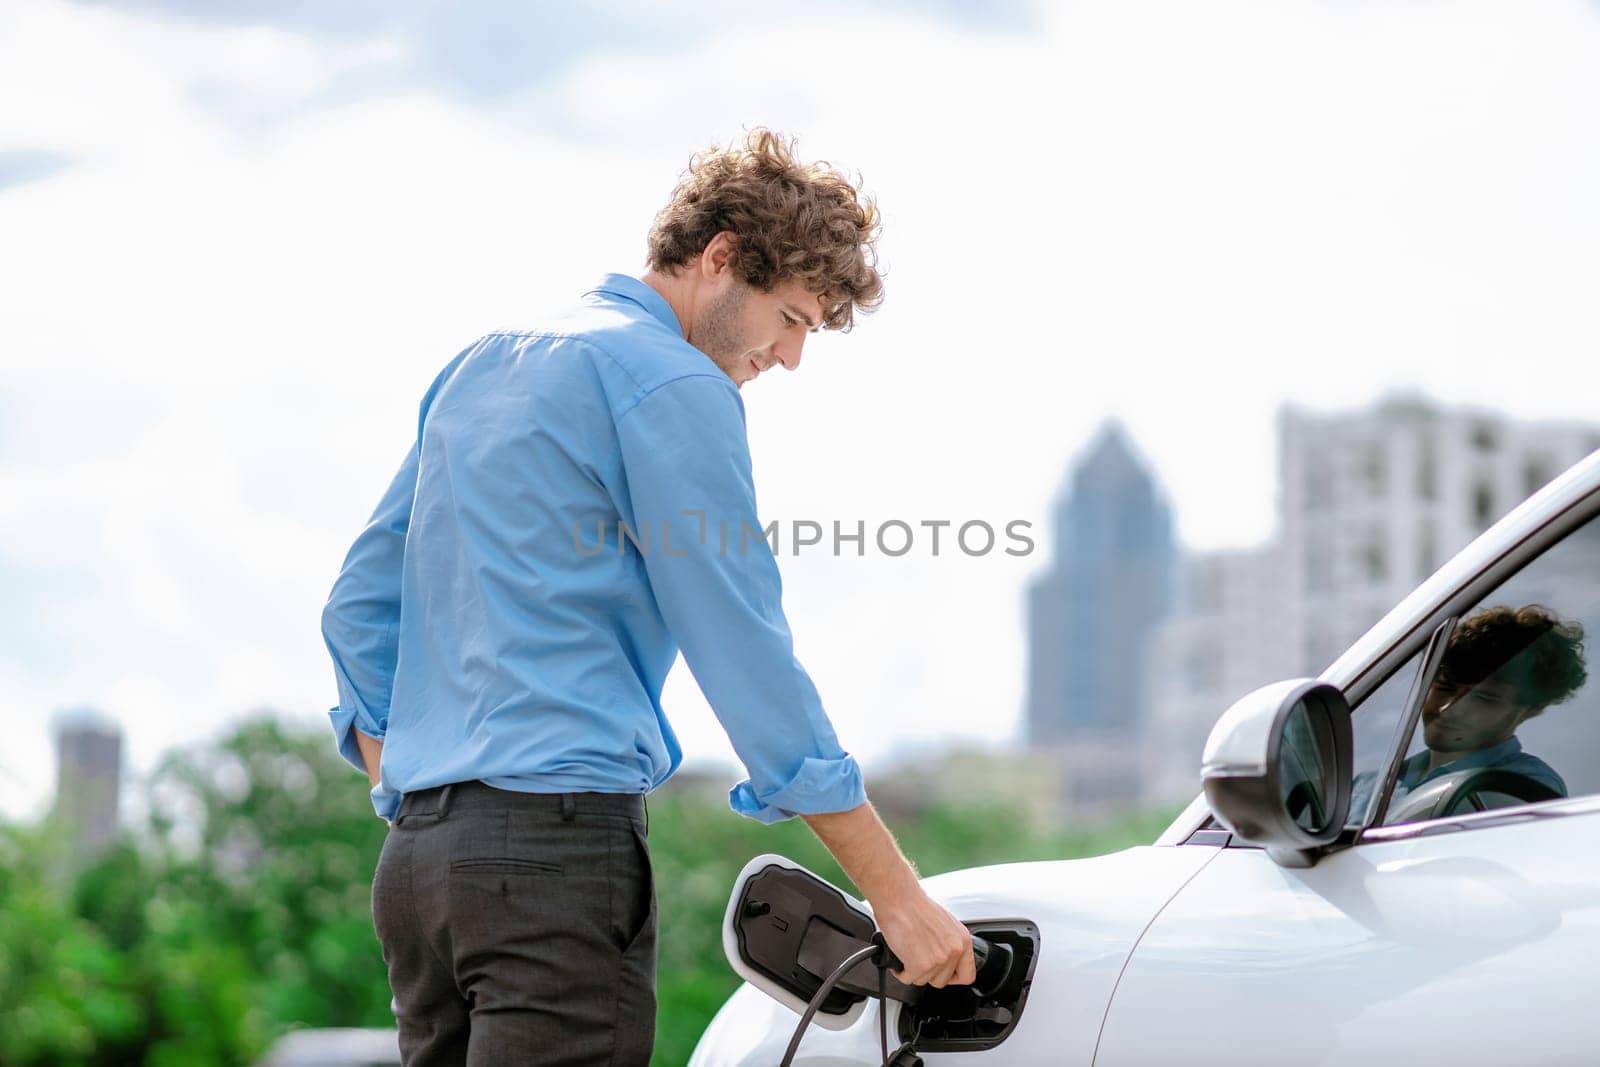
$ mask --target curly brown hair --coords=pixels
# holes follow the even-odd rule
[[[1472,685],[1492,676],[1514,685],[1519,703],[1537,709],[1565,701],[1586,683],[1587,676],[1584,653],[1584,627],[1576,621],[1565,620],[1541,605],[1531,604],[1518,608],[1496,606],[1483,608],[1460,620],[1441,662],[1440,677],[1450,683]]]
[[[882,303],[882,280],[876,265],[876,246],[881,224],[875,201],[861,193],[859,176],[854,180],[825,162],[803,164],[795,158],[795,142],[758,126],[740,143],[697,153],[653,224],[648,239],[649,265],[667,274],[695,259],[719,232],[730,231],[737,239],[736,269],[747,283],[765,292],[794,279],[822,299],[824,327],[848,332],[856,312],[869,313]]]

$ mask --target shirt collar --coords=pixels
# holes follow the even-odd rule
[[[603,276],[600,282],[583,295],[598,293],[632,302],[640,306],[681,338],[685,335],[677,316],[664,297],[653,288],[636,278],[621,273],[608,273]]]
[[[1519,739],[1514,735],[1499,744],[1469,753],[1441,766],[1425,777],[1422,773],[1427,764],[1427,751],[1420,753],[1408,762],[1405,777],[1409,780],[1414,773],[1419,780],[1410,783],[1411,787],[1431,778],[1461,770],[1497,766],[1519,755],[1523,750]]]

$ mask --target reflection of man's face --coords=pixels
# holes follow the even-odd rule
[[[1436,678],[1425,698],[1422,711],[1425,744],[1435,752],[1466,753],[1489,747],[1507,740],[1531,711],[1528,707],[1517,703],[1514,685],[1491,676],[1473,685],[1458,685]]]

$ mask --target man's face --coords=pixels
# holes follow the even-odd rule
[[[706,354],[740,387],[763,371],[779,364],[790,370],[797,369],[807,335],[819,328],[823,311],[820,297],[806,290],[800,283],[792,281],[779,284],[770,294],[749,285],[730,270],[723,273],[692,321],[687,340]]]
[[[1509,738],[1532,709],[1518,703],[1515,686],[1492,676],[1472,685],[1458,685],[1437,678],[1425,697],[1422,712],[1425,744],[1432,750],[1443,753],[1467,753],[1492,746]]]

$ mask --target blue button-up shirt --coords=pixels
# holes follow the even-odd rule
[[[375,809],[392,819],[404,793],[467,779],[519,791],[646,793],[667,780],[682,754],[660,703],[662,685],[679,648],[750,776],[729,794],[733,810],[767,823],[796,814],[849,810],[866,800],[859,768],[837,741],[813,683],[794,656],[776,565],[757,516],[743,405],[735,385],[706,355],[686,342],[673,310],[656,291],[630,276],[610,275],[572,311],[540,331],[495,333],[478,340],[447,365],[423,398],[416,442],[345,561],[321,620],[340,695],[331,717],[341,755],[362,769],[354,730],[384,741]]]

